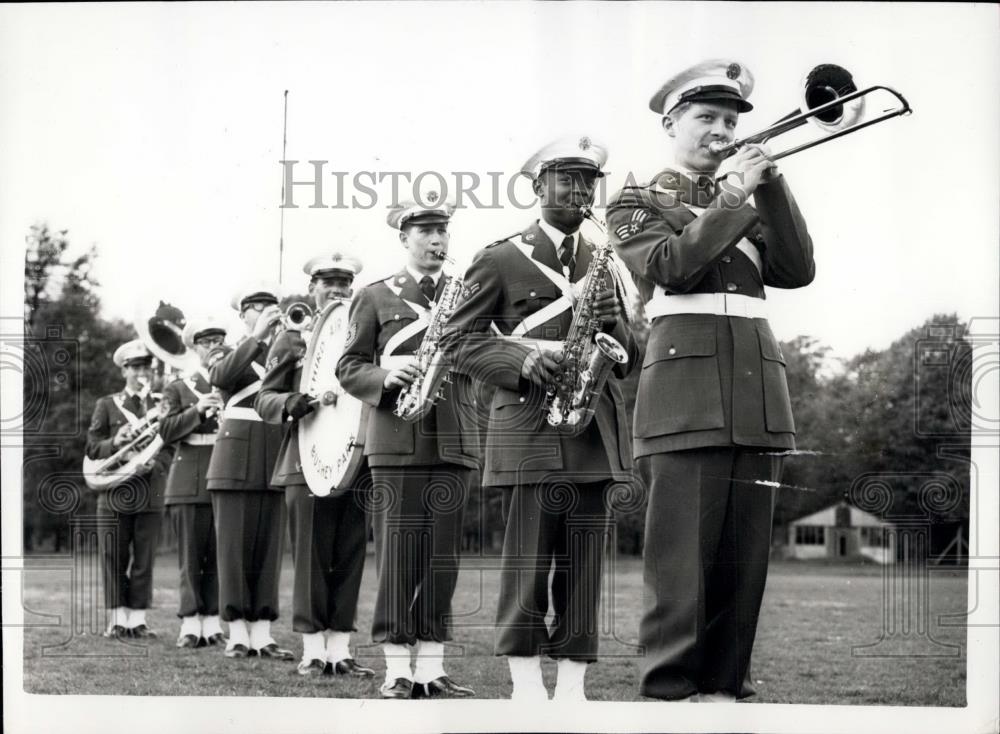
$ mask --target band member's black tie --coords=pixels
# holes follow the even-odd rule
[[[696,184],[695,205],[703,208],[707,207],[715,196],[715,179],[711,176],[701,175],[697,177]]]
[[[563,241],[559,249],[559,258],[564,267],[564,271],[569,277],[573,273],[575,266],[574,239],[572,236],[566,236]]]
[[[419,285],[422,292],[425,297],[429,302],[434,302],[436,295],[436,287],[433,279],[429,276],[424,276],[420,281]]]
[[[140,398],[136,393],[128,396],[124,402],[124,407],[138,417],[142,417],[144,413],[143,406]]]

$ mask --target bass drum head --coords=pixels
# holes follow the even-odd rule
[[[344,391],[335,375],[337,363],[344,350],[349,323],[347,302],[334,302],[317,317],[303,365],[300,388],[301,392],[319,400],[314,411],[298,422],[299,453],[302,471],[310,491],[317,496],[326,496],[335,490],[346,490],[351,486],[363,461],[363,436],[361,432],[362,402]]]

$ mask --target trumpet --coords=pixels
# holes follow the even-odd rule
[[[289,330],[304,330],[310,328],[314,315],[314,311],[307,303],[299,301],[288,305],[283,312],[281,322],[282,328]]]

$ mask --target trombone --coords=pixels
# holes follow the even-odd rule
[[[803,105],[763,130],[728,144],[719,142],[711,144],[712,151],[730,156],[740,148],[749,144],[763,143],[772,138],[811,122],[831,133],[769,156],[770,160],[775,161],[893,118],[911,113],[912,109],[903,95],[888,86],[875,85],[859,90],[854,83],[852,75],[845,68],[832,64],[822,64],[813,68],[805,78],[803,93]],[[885,91],[895,98],[898,105],[869,120],[861,120],[865,105],[865,97],[879,91]]]

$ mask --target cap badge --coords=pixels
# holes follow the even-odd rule
[[[740,65],[735,63],[731,63],[727,68],[726,75],[730,80],[736,80],[740,75],[742,71]]]
[[[579,145],[580,150],[585,151],[589,149],[593,145],[589,137],[584,136],[580,138],[578,145]]]
[[[435,203],[439,199],[439,195],[436,191],[432,191],[427,194],[427,200],[431,203]]]

